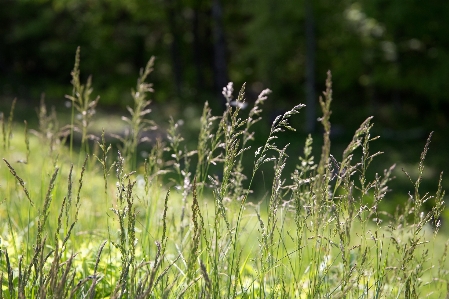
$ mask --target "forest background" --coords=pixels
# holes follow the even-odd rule
[[[447,90],[449,83],[449,1],[387,0],[354,1],[346,0],[284,0],[280,1],[268,0],[126,0],[1,0],[0,19],[0,111],[8,111],[13,98],[17,97],[15,121],[37,122],[36,110],[43,92],[47,102],[63,112],[67,103],[65,95],[72,93],[70,82],[76,48],[81,47],[81,73],[84,81],[92,73],[94,94],[101,95],[100,106],[110,115],[121,112],[132,100],[129,90],[135,83],[139,71],[153,54],[156,58],[155,70],[150,79],[154,84],[153,106],[161,120],[167,122],[169,116],[184,120],[185,136],[195,136],[197,127],[191,119],[199,119],[203,102],[208,101],[218,115],[223,107],[222,88],[231,80],[237,90],[246,82],[247,101],[251,104],[263,89],[270,88],[273,92],[264,107],[267,121],[259,126],[261,139],[265,138],[273,118],[301,102],[308,106],[296,120],[298,132],[284,135],[280,143],[291,143],[290,150],[296,154],[300,152],[307,134],[320,135],[318,98],[324,87],[327,69],[332,71],[334,100],[332,108],[332,138],[335,156],[339,156],[358,125],[369,116],[374,115],[374,132],[382,137],[376,144],[386,153],[373,168],[373,175],[394,163],[398,164],[393,190],[398,191],[397,202],[413,187],[400,169],[415,170],[428,133],[434,131],[422,191],[435,189],[440,171],[449,171],[449,145],[447,141],[449,98]],[[315,143],[315,150],[319,153],[320,145]],[[448,189],[448,179],[443,184]]]

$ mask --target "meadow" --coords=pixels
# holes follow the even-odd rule
[[[320,120],[324,131],[320,158],[312,156],[314,141],[311,136],[304,140],[303,154],[299,157],[287,156],[287,146],[277,145],[277,138],[288,130],[294,130],[289,121],[305,106],[300,103],[275,119],[263,147],[251,148],[255,124],[259,121],[264,102],[269,100],[270,89],[263,90],[248,112],[241,109],[245,100],[245,85],[236,93],[232,82],[222,90],[227,103],[224,114],[215,117],[206,102],[200,120],[201,126],[195,149],[188,149],[179,129],[180,123],[171,119],[165,138],[148,141],[145,134],[159,126],[151,120],[150,97],[153,87],[146,79],[153,69],[153,58],[142,70],[132,94],[134,104],[122,118],[128,129],[123,135],[114,135],[119,144],[117,148],[109,144],[107,127],[100,136],[92,136],[89,129],[94,122],[99,98],[93,98],[90,78],[85,84],[80,82],[78,49],[72,74],[73,93],[67,96],[72,110],[69,125],[61,125],[55,111],[46,107],[44,100],[38,109],[39,126],[32,129],[14,122],[14,105],[1,116],[0,177],[0,298],[351,298],[448,298],[447,241],[440,231],[444,200],[441,175],[433,194],[419,192],[432,134],[423,146],[416,177],[402,173],[410,179],[411,191],[406,200],[391,213],[381,209],[382,202],[388,199],[394,166],[373,177],[367,177],[367,168],[384,154],[370,151],[370,144],[378,138],[370,133],[373,126],[371,116],[363,122],[340,157],[332,157],[330,149],[332,83],[330,71],[320,101],[322,112]],[[251,191],[260,183],[253,178],[265,163],[272,166],[271,183],[263,198],[254,198]],[[254,161],[249,177],[244,174],[244,160]],[[151,151],[143,153],[138,149],[141,142],[149,142]],[[297,165],[292,173],[285,173],[286,163]],[[140,163],[139,155],[144,155],[144,162]]]

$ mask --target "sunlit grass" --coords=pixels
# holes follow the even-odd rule
[[[39,109],[39,127],[32,131],[15,124],[6,112],[2,118],[0,180],[0,242],[1,298],[344,298],[440,298],[446,296],[447,267],[445,238],[439,231],[444,195],[440,181],[435,183],[435,194],[420,194],[419,187],[425,175],[424,161],[431,139],[425,144],[416,172],[410,176],[410,193],[393,214],[382,210],[382,202],[388,199],[393,167],[369,181],[366,176],[367,169],[382,153],[370,153],[372,119],[368,118],[359,128],[340,159],[330,155],[330,106],[332,99],[331,77],[329,73],[321,103],[324,132],[321,158],[312,157],[313,138],[308,136],[301,157],[287,157],[286,147],[278,147],[277,137],[286,130],[292,130],[289,120],[302,110],[300,104],[275,119],[264,145],[256,149],[251,148],[254,124],[258,122],[263,103],[268,98],[269,90],[264,90],[248,113],[244,110],[245,92],[244,85],[235,99],[232,83],[222,90],[228,106],[222,116],[214,116],[206,102],[200,121],[201,126],[196,149],[189,149],[179,130],[180,122],[170,119],[166,139],[152,140],[144,164],[137,165],[138,144],[145,141],[142,132],[155,128],[147,100],[152,86],[144,82],[152,68],[152,59],[141,73],[133,97],[135,106],[128,109],[129,115],[123,118],[128,125],[128,134],[115,137],[121,142],[118,150],[107,143],[108,126],[100,136],[91,136],[89,129],[94,122],[97,100],[90,102],[90,82],[84,87],[79,81],[79,58],[73,71],[74,94],[69,97],[75,106],[69,127],[60,125],[54,111],[48,111],[43,101]],[[251,191],[258,183],[255,174],[265,164],[273,166],[271,189],[264,198],[250,199]],[[244,159],[254,160],[250,178],[243,175]],[[297,165],[293,173],[285,173],[286,162]],[[75,146],[75,132],[81,134],[79,150]],[[433,208],[429,212],[423,206],[430,203]]]

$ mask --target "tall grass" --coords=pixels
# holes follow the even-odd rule
[[[394,166],[371,178],[367,174],[368,167],[382,152],[370,153],[370,144],[377,139],[370,134],[373,125],[371,116],[361,124],[340,160],[331,155],[331,121],[332,84],[330,72],[320,102],[323,115],[320,119],[324,129],[322,151],[318,161],[312,156],[313,140],[310,135],[306,138],[302,157],[287,156],[288,145],[278,145],[278,137],[286,130],[295,130],[288,121],[304,107],[299,104],[275,119],[264,145],[256,149],[250,148],[254,136],[253,127],[258,121],[270,91],[263,90],[249,112],[245,113],[245,85],[241,88],[235,100],[232,82],[222,90],[227,103],[223,115],[215,116],[206,102],[200,120],[201,126],[196,150],[188,149],[179,130],[179,122],[170,119],[166,140],[151,140],[151,149],[142,166],[138,165],[138,144],[145,140],[144,131],[156,128],[150,119],[147,96],[153,86],[145,82],[153,68],[153,58],[142,71],[132,92],[134,106],[127,109],[131,116],[123,118],[128,134],[116,137],[122,142],[117,150],[107,143],[105,129],[93,148],[89,146],[90,126],[94,120],[98,98],[91,100],[91,78],[84,87],[80,83],[78,48],[72,75],[73,94],[67,97],[73,102],[71,124],[60,126],[54,109],[49,115],[43,99],[38,110],[39,128],[30,137],[26,126],[24,133],[13,126],[14,101],[8,119],[1,114],[3,146],[0,151],[4,162],[0,167],[1,222],[0,265],[0,298],[344,298],[441,298],[448,295],[447,243],[443,245],[439,232],[444,201],[441,175],[434,195],[422,194],[419,188],[423,178],[425,160],[431,141],[431,133],[419,161],[417,179],[405,172],[414,190],[393,215],[380,209],[380,204],[387,199]],[[271,188],[264,199],[250,199],[257,172],[268,162],[273,167]],[[244,176],[244,159],[254,160],[251,176]],[[75,152],[75,134],[80,134],[81,151]],[[286,163],[298,163],[293,173],[286,173]],[[426,202],[432,202],[432,210],[423,209]],[[354,162],[358,150],[362,157]]]

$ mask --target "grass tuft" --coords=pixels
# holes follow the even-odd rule
[[[182,121],[169,120],[165,139],[160,138],[146,144],[145,160],[140,164],[137,157],[149,135],[144,132],[157,127],[150,117],[148,94],[154,87],[145,81],[153,70],[153,57],[142,71],[132,92],[134,106],[128,108],[129,116],[123,118],[128,126],[128,133],[117,137],[120,143],[117,147],[106,142],[107,130],[102,131],[92,152],[89,147],[90,125],[94,120],[98,98],[91,100],[91,78],[84,86],[80,82],[80,61],[78,48],[72,73],[72,117],[68,126],[60,126],[54,107],[49,114],[42,98],[38,111],[39,129],[29,131],[27,122],[21,131],[13,121],[14,101],[7,119],[0,113],[3,142],[0,153],[5,163],[0,166],[0,298],[325,298],[443,298],[448,296],[449,273],[447,260],[448,246],[442,226],[445,193],[442,187],[443,173],[439,178],[435,192],[422,194],[420,188],[425,175],[425,159],[430,149],[431,133],[417,164],[416,178],[404,170],[413,187],[407,198],[392,214],[382,208],[390,197],[389,183],[393,178],[394,165],[371,178],[368,170],[382,152],[371,152],[372,144],[380,137],[372,136],[373,118],[369,117],[360,125],[340,158],[331,153],[331,128],[332,79],[328,71],[325,91],[319,100],[322,112],[323,143],[318,161],[312,154],[315,140],[310,135],[305,138],[301,157],[291,157],[287,153],[290,144],[281,144],[279,136],[288,130],[294,131],[291,120],[305,105],[299,104],[275,119],[263,145],[256,149],[251,148],[264,103],[271,91],[263,90],[250,110],[246,112],[245,84],[234,99],[234,86],[230,82],[223,90],[227,107],[221,116],[214,116],[208,103],[204,104],[196,147],[192,149],[181,132]],[[272,177],[265,197],[256,199],[252,192],[258,183],[255,178],[263,166],[265,177]],[[74,135],[79,130],[81,148],[76,151]],[[244,170],[245,159],[253,160],[253,169]],[[297,163],[293,173],[286,173],[287,163]],[[264,168],[269,165],[273,168],[269,175]],[[70,135],[70,145],[66,147],[65,141]]]

